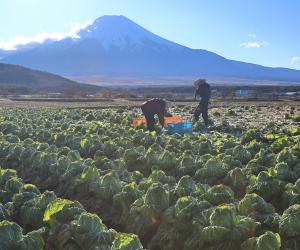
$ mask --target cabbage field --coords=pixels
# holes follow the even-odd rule
[[[193,124],[193,134],[179,135],[170,135],[158,127],[157,132],[149,133],[142,126],[136,129],[131,126],[132,119],[141,116],[140,109],[133,107],[98,109],[51,107],[26,108],[18,107],[0,107],[0,250],[12,249],[31,250],[47,249],[86,250],[136,250],[140,249],[167,250],[277,250],[300,250],[300,112],[298,107],[287,105],[239,105],[215,108],[210,109],[211,122],[208,134],[201,121]],[[172,114],[189,119],[194,108],[189,104],[173,105]]]

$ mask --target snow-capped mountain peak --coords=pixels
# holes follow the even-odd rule
[[[123,16],[103,16],[94,21],[92,24],[82,29],[74,35],[58,41],[43,42],[28,50],[18,50],[13,54],[9,55],[0,53],[3,62],[21,65],[37,69],[67,76],[89,76],[93,75],[110,76],[132,76],[136,77],[145,76],[177,76],[230,77],[230,78],[278,80],[300,81],[300,71],[288,69],[274,68],[265,67],[258,65],[229,60],[214,53],[204,50],[196,50],[185,47],[156,35]]]
[[[99,41],[104,49],[108,50],[117,48],[123,50],[126,48],[140,48],[146,45],[148,46],[152,44],[152,46],[157,45],[163,45],[169,47],[174,47],[174,43],[173,43],[154,34],[145,29],[127,18],[123,16],[102,16],[94,21],[94,23],[88,26],[82,30],[78,33],[80,40],[89,39],[95,39]]]

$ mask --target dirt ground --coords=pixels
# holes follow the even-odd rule
[[[271,123],[275,123],[279,126],[287,126],[291,125],[295,126],[299,126],[299,123],[295,123],[292,119],[287,119],[288,116],[300,115],[300,102],[288,101],[267,102],[263,101],[254,102],[244,101],[220,101],[212,100],[209,109],[209,115],[212,120],[218,122],[225,120],[230,124],[233,124],[243,126],[266,126]],[[143,101],[141,100],[114,99],[106,101],[92,102],[52,102],[42,101],[14,101],[7,99],[0,99],[0,107],[7,108],[33,108],[76,109],[87,109],[126,108],[139,108]],[[182,115],[182,109],[186,110],[184,117],[185,120],[192,120],[193,109],[197,106],[198,102],[187,102],[182,101],[178,102],[170,102],[171,112],[175,115],[178,108],[178,114]]]

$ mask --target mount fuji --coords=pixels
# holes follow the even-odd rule
[[[2,61],[6,63],[16,64],[36,69],[50,72],[67,76],[93,76],[97,75],[101,76],[152,77],[178,77],[189,76],[222,77],[265,80],[300,81],[300,71],[284,68],[276,68],[266,67],[254,64],[230,60],[209,51],[198,49],[191,49],[168,40],[154,34],[135,23],[124,16],[104,16],[95,20],[94,23],[79,31],[75,37],[46,43],[37,45],[30,49],[17,51],[4,57]]]

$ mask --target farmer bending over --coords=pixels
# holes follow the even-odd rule
[[[196,100],[198,94],[201,98],[201,99],[198,106],[197,107],[194,112],[194,118],[197,122],[199,119],[200,114],[202,114],[202,117],[206,126],[208,125],[208,106],[209,100],[211,96],[211,90],[210,86],[206,81],[205,79],[200,79],[194,82],[196,83],[194,83],[196,90],[194,99]]]
[[[167,103],[165,100],[157,98],[153,98],[155,99],[151,99],[143,103],[141,107],[143,113],[146,119],[147,123],[147,129],[150,131],[154,131],[154,127],[155,121],[154,115],[157,115],[159,119],[161,126],[164,126],[164,116],[167,115]]]

